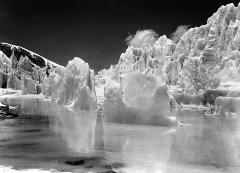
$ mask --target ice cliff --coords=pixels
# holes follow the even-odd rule
[[[193,94],[203,93],[203,98],[209,100],[206,95],[206,90],[213,92],[214,98],[218,96],[216,91],[208,90],[218,88],[230,84],[239,85],[240,65],[240,7],[240,3],[237,7],[232,4],[222,6],[208,19],[206,24],[199,27],[190,28],[176,42],[169,39],[165,35],[158,37],[152,30],[139,31],[132,37],[128,39],[128,47],[125,52],[121,54],[117,65],[113,66],[108,70],[102,70],[96,77],[96,81],[101,84],[105,83],[108,87],[104,89],[111,90],[116,90],[116,84],[110,87],[111,83],[119,83],[119,91],[113,93],[121,93],[122,102],[118,102],[116,107],[123,105],[127,107],[134,108],[138,105],[138,110],[148,110],[144,108],[150,104],[153,98],[148,101],[150,96],[155,89],[150,90],[147,88],[148,82],[145,78],[155,78],[159,84],[167,86],[168,99],[172,97],[172,93],[177,92]],[[154,106],[165,105],[166,110],[170,100],[163,99]],[[139,79],[139,76],[131,77],[136,72],[140,73],[144,76]],[[100,80],[100,76],[104,76],[104,80]],[[129,78],[135,82],[129,83]],[[149,110],[146,114],[153,113]],[[110,104],[107,99],[105,103]],[[118,108],[119,111],[125,108]],[[135,85],[139,82],[139,86]],[[160,110],[157,114],[161,114]],[[109,93],[107,90],[105,93]]]
[[[104,69],[94,76],[94,72],[90,69],[89,65],[80,58],[75,58],[69,62],[66,67],[61,66],[43,57],[24,48],[5,43],[0,43],[0,86],[16,89],[22,89],[23,94],[41,93],[47,97],[51,98],[52,102],[59,104],[66,105],[70,108],[76,110],[87,110],[96,108],[96,99],[95,86],[105,88],[104,94],[106,99],[104,103],[105,112],[107,119],[122,121],[142,123],[157,123],[168,122],[165,124],[174,124],[175,122],[170,107],[174,98],[173,93],[183,93],[191,99],[191,95],[198,94],[201,103],[206,103],[213,104],[215,99],[219,96],[220,90],[211,90],[226,88],[230,90],[233,88],[240,90],[240,43],[240,5],[228,4],[219,8],[207,21],[205,25],[188,29],[180,38],[171,40],[165,35],[159,37],[154,31],[150,30],[137,31],[135,35],[127,38],[128,46],[125,52],[121,54],[118,63],[112,66],[108,69]],[[212,98],[207,98],[209,94]]]
[[[208,88],[217,88],[221,82],[232,81],[238,81],[239,75],[240,51],[239,41],[240,39],[240,6],[236,7],[232,4],[220,7],[207,21],[207,24],[199,27],[191,28],[183,35],[177,43],[173,42],[165,36],[161,36],[153,43],[138,47],[134,41],[120,57],[119,61],[116,67],[120,75],[135,71],[139,71],[146,74],[153,74],[162,78],[167,85],[177,85],[184,91],[192,93],[199,92],[199,90],[204,90]]]

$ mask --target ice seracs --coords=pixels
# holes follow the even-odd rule
[[[168,39],[165,35],[158,38],[154,35],[149,34],[149,30],[137,32],[135,36],[131,37],[128,43],[128,47],[125,52],[121,54],[118,63],[115,68],[114,74],[117,74],[115,79],[109,78],[104,78],[107,91],[105,91],[106,103],[110,104],[109,96],[113,88],[109,87],[109,83],[113,83],[112,80],[119,85],[118,89],[112,91],[116,91],[115,98],[121,96],[122,102],[117,102],[116,111],[137,115],[137,111],[144,109],[147,117],[151,113],[150,109],[145,108],[150,106],[154,99],[153,90],[149,91],[148,88],[143,88],[149,85],[147,78],[154,78],[167,87],[168,98],[174,99],[173,94],[181,96],[184,102],[199,105],[209,102],[213,103],[216,98],[221,95],[215,94],[220,90],[228,89],[230,91],[239,87],[239,83],[240,67],[240,50],[239,45],[240,35],[239,29],[240,19],[239,17],[240,11],[239,4],[236,8],[233,3],[225,6],[222,6],[208,19],[206,24],[199,27],[191,28],[183,32],[183,35],[174,41]],[[138,74],[139,76],[134,79],[131,74]],[[206,93],[210,93],[214,99],[208,97]],[[187,94],[191,99],[185,99]],[[159,101],[159,105],[165,101]],[[155,111],[160,114],[162,111]],[[130,82],[132,80],[135,82]]]
[[[52,83],[49,82],[50,85],[53,85],[52,88],[56,88],[55,84],[56,85],[58,85],[57,89],[56,100],[55,98],[57,104],[67,105],[71,105],[75,110],[81,109],[85,110],[96,109],[96,99],[94,87],[94,83],[91,70],[90,69],[88,63],[85,62],[80,58],[75,57],[73,60],[69,61],[69,62],[64,73],[61,77],[63,79],[52,79]],[[50,75],[50,79],[54,77]]]
[[[25,76],[26,75],[22,75],[21,81],[22,79],[21,85],[22,93],[23,95],[30,94],[37,94],[36,87],[34,80],[30,78]]]
[[[151,123],[156,122],[161,125],[174,124],[175,122],[174,118],[168,118],[174,116],[170,110],[172,102],[175,98],[175,103],[185,103],[202,104],[206,106],[208,102],[211,105],[217,97],[224,97],[218,94],[225,89],[229,91],[239,90],[240,64],[240,6],[236,7],[232,4],[222,6],[208,19],[206,24],[199,27],[195,27],[183,32],[180,38],[173,40],[168,39],[165,35],[158,37],[154,31],[150,30],[137,31],[135,35],[128,38],[128,46],[125,52],[122,53],[117,64],[112,66],[108,69],[103,69],[96,76],[85,61],[77,57],[70,61],[66,67],[61,66],[42,57],[22,47],[0,42],[0,86],[16,89],[22,88],[22,94],[38,93],[40,91],[53,102],[58,104],[65,105],[75,110],[89,110],[96,109],[96,95],[104,96],[104,111],[107,119],[111,120],[141,123]]]
[[[16,90],[20,90],[21,88],[21,82],[14,73],[13,73],[9,75],[7,82],[7,88],[10,88]]]
[[[88,63],[86,63],[80,58],[75,58],[68,63],[67,67],[64,67],[53,62],[39,55],[19,46],[12,45],[7,43],[0,43],[0,56],[1,80],[0,82],[2,87],[11,88],[17,90],[21,90],[23,95],[30,94],[37,94],[41,93],[55,103],[63,105],[68,105],[68,107],[77,110],[91,110],[97,108],[95,90],[94,71],[90,69]]]

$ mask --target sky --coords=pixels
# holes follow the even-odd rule
[[[79,57],[90,64],[90,67],[97,71],[103,68],[107,68],[112,64],[116,64],[121,54],[126,50],[127,46],[125,40],[130,34],[135,34],[137,30],[152,29],[160,35],[165,35],[170,36],[179,25],[189,25],[193,27],[206,24],[207,20],[221,5],[225,5],[232,2],[237,5],[237,1],[210,0],[205,2],[202,0],[195,1],[193,0],[189,1],[179,0],[175,1],[167,0],[125,0],[46,0],[0,0],[0,41],[22,46],[59,64],[66,66],[67,62],[75,57]]]

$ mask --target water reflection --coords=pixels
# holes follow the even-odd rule
[[[85,111],[74,113],[65,108],[39,100],[33,99],[8,100],[11,105],[20,105],[21,109],[21,117],[12,120],[0,121],[0,164],[9,165],[19,168],[54,168],[58,170],[68,170],[78,172],[83,169],[106,168],[113,168],[120,171],[127,172],[164,172],[168,173],[185,172],[218,172],[223,169],[228,173],[230,168],[236,168],[234,172],[239,172],[240,160],[239,152],[240,146],[240,140],[239,119],[213,119],[204,117],[200,112],[191,110],[180,112],[178,117],[187,125],[171,127],[149,126],[106,122],[104,115],[99,115],[95,112],[87,112]],[[74,161],[76,157],[76,163],[81,163],[81,166],[72,166],[66,165],[66,161]],[[85,162],[80,162],[82,158]]]
[[[56,110],[57,116],[57,126],[53,126],[52,128],[54,128],[56,132],[60,134],[65,142],[66,142],[68,147],[73,151],[71,152],[89,153],[93,152],[94,148],[94,131],[96,118],[96,114],[93,113],[95,112],[89,112],[85,111],[74,113],[68,110],[61,107],[57,107],[57,112]]]
[[[205,118],[204,122],[196,123],[184,126],[179,126],[176,132],[173,136],[170,152],[170,156],[169,161],[184,164],[189,164],[202,165],[213,166],[217,168],[225,168],[235,166],[240,166],[240,156],[239,154],[240,142],[239,119],[237,118],[233,119],[211,118]],[[186,111],[181,113],[186,115]],[[198,116],[202,117],[200,114]],[[197,119],[197,117],[194,118]]]
[[[102,119],[102,115],[99,115],[98,113],[96,120],[95,129],[95,133],[94,148],[97,151],[104,151],[104,132]]]

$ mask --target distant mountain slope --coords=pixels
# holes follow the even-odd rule
[[[0,45],[0,50],[9,58],[10,58],[14,50],[14,53],[18,61],[19,61],[21,56],[27,56],[31,62],[33,66],[38,66],[42,68],[47,66],[48,63],[50,65],[48,66],[55,68],[53,67],[61,66],[57,64],[35,53],[20,46],[13,45],[8,43],[5,43],[1,42]]]

